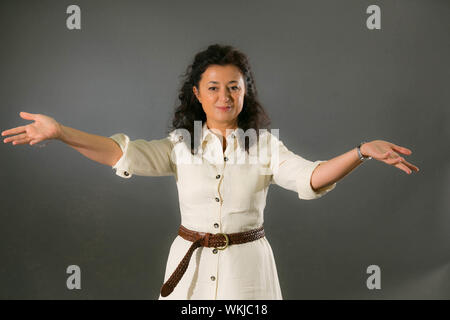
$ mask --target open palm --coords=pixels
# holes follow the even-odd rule
[[[2,132],[2,136],[11,135],[10,137],[4,139],[4,143],[12,142],[13,145],[28,144],[33,145],[45,140],[56,139],[59,137],[60,131],[60,126],[58,122],[54,119],[48,116],[41,114],[35,114],[24,112],[20,112],[20,115],[23,119],[35,121],[27,125],[17,127],[6,130]]]
[[[418,172],[420,168],[408,162],[404,157],[399,155],[399,153],[406,155],[411,155],[412,151],[409,149],[395,144],[387,141],[379,140],[375,140],[370,142],[364,143],[361,147],[361,151],[364,156],[369,156],[384,163],[395,166],[399,169],[404,171],[408,174],[410,174],[414,171]]]

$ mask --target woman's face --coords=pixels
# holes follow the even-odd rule
[[[217,65],[210,65],[202,75],[198,88],[194,86],[193,89],[195,95],[200,102],[207,117],[207,122],[209,127],[213,127],[217,126],[221,127],[226,126],[232,128],[237,127],[237,118],[243,107],[245,91],[245,86],[243,76],[239,68],[233,65],[227,65],[223,66]]]

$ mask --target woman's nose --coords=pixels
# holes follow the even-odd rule
[[[220,99],[224,101],[230,101],[231,99],[231,94],[229,90],[229,89],[225,88],[227,89],[222,90],[220,95]]]

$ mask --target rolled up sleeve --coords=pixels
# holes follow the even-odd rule
[[[123,153],[121,158],[111,167],[116,170],[116,174],[123,178],[130,178],[134,175],[147,176],[168,176],[175,175],[176,170],[175,165],[171,160],[171,154],[173,147],[173,145],[169,137],[162,139],[157,139],[148,141],[143,139],[139,139],[130,141],[130,137],[123,133],[117,133],[109,137],[112,139],[119,145]]]
[[[287,149],[281,141],[278,141],[278,160],[274,165],[278,167],[273,171],[272,182],[284,188],[298,193],[298,197],[301,199],[308,200],[316,199],[321,197],[336,187],[336,183],[323,187],[315,191],[312,187],[310,182],[313,171],[320,164],[326,160],[309,161]]]

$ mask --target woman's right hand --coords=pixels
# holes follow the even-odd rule
[[[2,136],[13,135],[4,139],[4,143],[12,142],[13,145],[28,144],[33,145],[45,140],[58,139],[60,135],[61,131],[61,127],[59,123],[54,119],[48,116],[41,114],[35,114],[24,112],[19,112],[20,116],[24,119],[29,120],[33,120],[34,122],[27,125],[17,127],[6,130],[2,132]]]

